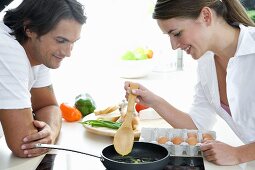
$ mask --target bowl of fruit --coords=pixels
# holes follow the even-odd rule
[[[137,48],[133,50],[128,50],[120,57],[119,68],[119,73],[120,77],[125,78],[139,78],[147,76],[153,69],[153,52],[151,49],[143,48]]]

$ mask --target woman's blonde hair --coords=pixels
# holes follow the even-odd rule
[[[154,11],[153,16],[154,19],[167,19],[179,17],[184,18],[197,18],[200,14],[201,11],[203,7],[208,7],[212,9],[216,12],[218,16],[222,16],[225,20],[225,21],[231,25],[235,23],[241,23],[246,26],[255,26],[254,22],[248,16],[244,7],[240,2],[239,0],[196,0],[194,3],[194,0],[157,0]]]

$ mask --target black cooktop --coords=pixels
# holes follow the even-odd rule
[[[201,157],[183,157],[171,156],[170,159],[169,164],[163,169],[166,170],[205,170],[204,165],[203,158]],[[66,161],[68,160],[63,160],[59,161],[58,156],[61,157],[59,156],[61,155],[53,154],[46,154],[36,169],[37,170],[58,170],[60,169],[53,165],[55,164],[59,164],[59,162]],[[72,170],[72,168],[70,167],[66,167],[63,169],[63,167],[60,168],[63,170],[65,170],[64,169],[68,170]],[[61,156],[62,158],[63,156],[63,155]]]
[[[170,156],[170,160],[168,164],[164,169],[165,170],[205,170],[204,165],[203,158],[201,157],[184,157]]]

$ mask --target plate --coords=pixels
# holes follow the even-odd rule
[[[109,136],[114,137],[115,134],[117,130],[104,127],[93,127],[90,125],[83,124],[83,125],[87,131],[91,132],[92,133],[105,136]],[[91,120],[96,120],[96,118],[95,114],[91,113],[93,114],[90,114],[84,117],[82,121]],[[140,128],[137,128],[139,129],[134,131],[134,136],[135,138],[139,138],[140,136],[140,132],[141,134]]]

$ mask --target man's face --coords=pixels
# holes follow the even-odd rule
[[[59,67],[62,60],[66,57],[70,57],[72,49],[73,49],[74,42],[75,42],[80,38],[80,34],[82,26],[81,24],[74,20],[70,19],[64,19],[66,20],[61,20],[56,26],[55,28],[46,34],[40,37],[38,37],[36,33],[32,32],[29,37],[28,41],[24,47],[26,51],[32,66],[42,64],[49,68],[55,69]]]

